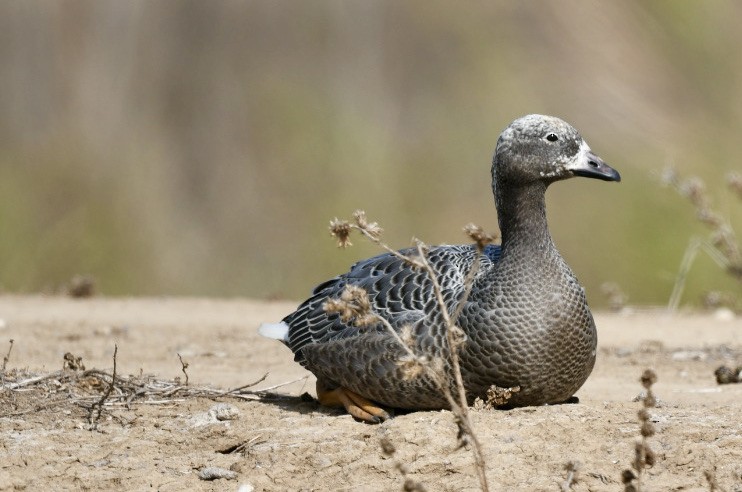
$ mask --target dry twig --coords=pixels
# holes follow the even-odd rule
[[[3,374],[4,374],[6,370],[7,364],[9,361],[11,353],[14,343],[14,339],[10,339],[9,342],[9,347],[7,352],[3,359],[3,362],[1,370]]]
[[[91,426],[91,431],[96,429],[102,413],[104,403],[109,397],[115,386],[116,375],[117,353],[118,348],[116,343],[114,346],[113,363],[113,367],[110,384],[98,402],[90,407],[90,412],[89,423]],[[92,416],[97,405],[97,413],[95,417]]]
[[[177,355],[181,364],[181,369],[183,373],[185,376],[185,385],[188,386],[189,382],[189,377],[186,371],[186,370],[189,366],[189,363],[183,361],[182,357],[178,352]]]

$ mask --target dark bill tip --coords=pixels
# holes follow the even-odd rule
[[[578,176],[610,181],[620,182],[621,178],[620,174],[599,157],[592,152],[588,152],[586,161],[578,167],[573,169],[574,176]]]

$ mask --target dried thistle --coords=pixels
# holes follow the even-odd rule
[[[463,229],[464,233],[477,245],[478,249],[484,249],[485,246],[493,242],[497,239],[496,236],[486,233],[481,227],[476,225],[472,223],[468,223],[470,224],[465,225]]]
[[[347,221],[336,218],[331,220],[329,230],[330,228],[330,234],[337,239],[339,249],[340,248],[345,248],[352,245],[349,238],[352,228],[351,224]]]
[[[396,362],[402,373],[403,380],[411,380],[420,376],[425,370],[425,364],[429,361],[422,357],[417,357],[403,356]]]
[[[459,351],[467,341],[467,335],[458,325],[454,325],[449,327],[451,344],[451,349],[455,351]]]
[[[413,332],[413,327],[409,324],[404,324],[400,329],[400,338],[405,346],[411,349],[415,347],[415,335]]]
[[[328,298],[323,305],[323,310],[329,314],[338,314],[340,318],[344,323],[351,324],[357,327],[366,327],[378,324],[380,320],[379,316],[372,312],[370,299],[366,290],[356,285],[348,284],[341,293],[340,298]]]
[[[371,306],[370,299],[367,292],[364,288],[351,284],[347,284],[341,294],[341,300],[342,300],[353,305],[359,314],[365,314],[371,311]]]
[[[637,478],[636,474],[630,469],[626,469],[622,471],[621,477],[621,481],[625,486],[624,492],[634,492],[638,489],[634,486],[634,482]]]
[[[493,384],[487,391],[487,398],[486,403],[494,408],[501,407],[507,404],[514,394],[519,392],[521,388],[519,386],[504,388],[499,387]]]
[[[638,417],[640,425],[640,439],[636,441],[632,463],[632,468],[635,470],[625,469],[622,473],[622,483],[625,485],[624,492],[640,492],[642,489],[642,479],[645,469],[654,466],[656,462],[656,456],[646,439],[656,434],[656,430],[651,418],[649,409],[656,407],[656,398],[652,391],[652,386],[656,383],[657,379],[656,373],[650,369],[646,369],[643,373],[640,379],[641,384],[646,390],[646,395],[642,400],[642,407],[638,412]]]
[[[476,410],[491,410],[505,406],[515,393],[519,392],[521,388],[519,386],[504,388],[493,385],[488,388],[485,401],[478,397],[475,399],[474,406]]]
[[[85,371],[85,366],[82,360],[82,356],[74,356],[72,353],[68,352],[63,355],[63,370],[81,371]]]
[[[403,491],[416,492],[425,492],[426,490],[422,484],[409,477],[409,468],[403,463],[395,459],[394,465],[395,467],[404,479],[403,486]],[[388,437],[384,436],[380,439],[380,445],[382,449],[382,452],[386,458],[390,458],[394,456],[396,449],[394,445]]]
[[[364,210],[356,210],[353,214],[354,219],[359,229],[363,232],[371,239],[375,241],[379,241],[383,230],[376,222],[370,222],[369,223]]]
[[[656,383],[657,379],[656,373],[650,369],[645,370],[640,379],[641,382],[645,389],[651,390],[652,385]]]

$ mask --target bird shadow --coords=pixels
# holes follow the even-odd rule
[[[267,393],[260,395],[259,402],[277,407],[282,410],[299,414],[304,415],[320,414],[328,416],[342,416],[348,414],[343,408],[337,407],[330,407],[321,405],[317,399],[307,392],[305,392],[300,395],[292,395],[277,393]],[[388,413],[393,418],[418,412],[420,410],[383,407]],[[579,397],[573,396],[563,402],[550,405],[565,405],[580,404]],[[503,406],[496,409],[499,411],[506,411],[513,410],[518,407]]]
[[[300,395],[292,395],[277,393],[268,393],[261,395],[257,401],[266,404],[271,405],[283,410],[303,415],[307,415],[319,413],[326,415],[342,415],[346,412],[341,408],[328,407],[320,404],[319,401],[307,392],[305,392]]]
[[[320,414],[328,416],[343,416],[348,414],[342,407],[330,407],[320,404],[317,399],[307,392],[297,396],[275,393],[268,393],[261,395],[259,401],[266,404],[272,405],[283,410],[303,415]],[[392,418],[398,416],[417,412],[415,410],[383,407]]]

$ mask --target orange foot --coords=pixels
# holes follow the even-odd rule
[[[321,405],[333,407],[344,407],[348,413],[357,419],[371,423],[379,423],[392,417],[384,410],[365,398],[352,391],[342,387],[330,390],[325,387],[325,385],[318,380],[316,386],[318,398]]]

